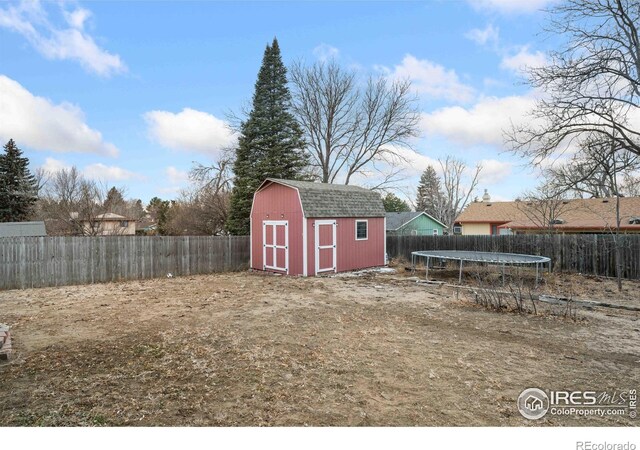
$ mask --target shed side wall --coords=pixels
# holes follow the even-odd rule
[[[312,277],[315,273],[315,231],[314,224],[315,220],[336,220],[337,224],[336,234],[337,246],[337,271],[342,272],[370,267],[383,266],[385,261],[385,238],[386,240],[384,217],[377,217],[373,218],[313,218],[307,219],[308,235],[308,274]],[[355,240],[355,220],[368,220],[368,240]]]

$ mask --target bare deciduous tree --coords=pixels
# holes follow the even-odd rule
[[[591,140],[613,142],[616,149],[640,155],[640,131],[635,121],[640,113],[640,36],[637,28],[640,23],[640,8],[635,0],[565,0],[551,10],[552,18],[548,31],[565,39],[560,50],[551,52],[549,65],[529,69],[529,82],[534,87],[545,93],[545,97],[538,102],[532,114],[535,119],[527,125],[514,128],[507,136],[513,150],[532,159],[536,164],[548,157]]]
[[[524,192],[522,196],[523,201],[517,202],[517,207],[524,217],[530,221],[532,226],[539,230],[544,230],[545,233],[552,234],[556,231],[556,226],[563,222],[562,215],[572,209],[571,204],[563,194],[563,190],[558,190],[549,183],[544,183],[531,191]]]
[[[556,231],[556,227],[564,222],[563,215],[572,210],[575,206],[570,203],[566,198],[562,190],[558,191],[550,183],[543,183],[533,190],[524,192],[522,196],[522,201],[517,202],[517,208],[530,223],[534,229],[533,233],[540,233],[540,229],[544,234],[553,235]],[[556,241],[552,238],[550,247],[553,270],[558,266],[558,258],[556,258]]]
[[[640,156],[623,149],[619,150],[612,148],[611,143],[590,140],[584,143],[584,148],[567,163],[560,166],[550,168],[546,174],[550,186],[556,191],[569,193],[579,197],[594,197],[598,198],[613,197],[617,195],[628,196],[633,195],[634,188],[640,182],[635,175],[640,169]]]
[[[438,161],[441,169],[442,183],[442,190],[445,206],[441,220],[452,230],[456,218],[469,203],[473,192],[477,187],[482,166],[478,164],[475,168],[470,170],[464,161],[448,156],[445,160],[439,159]]]
[[[621,254],[624,238],[620,236],[620,197],[628,195],[632,196],[640,194],[640,179],[635,175],[640,167],[640,156],[625,149],[616,148],[617,143],[613,138],[608,142],[602,140],[601,135],[598,140],[591,139],[583,143],[583,150],[567,164],[558,168],[549,169],[547,174],[549,186],[556,192],[573,193],[581,197],[585,195],[598,198],[615,197],[615,224],[607,224],[606,229],[613,236],[615,247],[616,274],[618,285],[618,290],[622,290],[622,267]]]
[[[37,206],[36,218],[46,221],[48,234],[57,235],[97,235],[112,231],[105,231],[98,216],[108,211],[105,202],[109,191],[122,198],[123,191],[116,188],[109,189],[93,180],[85,179],[75,166],[48,175],[48,179],[41,191]],[[113,230],[113,234],[118,234],[124,230],[118,228]]]
[[[230,191],[217,191],[210,185],[201,187],[183,190],[179,198],[172,203],[168,213],[168,218],[165,232],[169,235],[219,235],[224,234],[224,228],[229,208]]]
[[[290,70],[290,79],[293,86],[293,110],[305,133],[305,137],[312,162],[321,181],[325,183],[343,182],[348,185],[354,175],[378,170],[378,165],[394,167],[403,156],[397,151],[396,146],[411,148],[410,139],[417,135],[419,117],[416,98],[411,92],[409,81],[389,81],[384,78],[369,78],[362,88],[354,71],[344,70],[334,62],[320,62],[308,67],[297,62]],[[386,181],[391,181],[399,172],[387,172]]]
[[[230,191],[232,187],[233,177],[232,166],[233,168],[234,149],[226,148],[221,154],[219,158],[210,165],[206,166],[195,162],[189,174],[190,180],[198,184],[199,187],[203,188],[205,187],[213,189],[214,192]]]
[[[232,170],[234,153],[232,149],[226,149],[215,162],[207,166],[197,163],[192,168],[189,175],[192,185],[187,189],[182,191],[181,196],[174,204],[171,210],[168,226],[168,231],[173,234],[219,235],[224,233],[230,205],[229,204],[233,178]]]

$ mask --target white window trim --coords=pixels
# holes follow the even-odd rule
[[[439,234],[439,233],[438,229],[433,229],[432,235],[433,234],[434,236],[438,236]]]
[[[361,241],[368,240],[368,220],[355,220],[355,240],[357,241]],[[364,238],[358,238],[358,223],[360,223],[363,222],[366,224],[366,237]]]

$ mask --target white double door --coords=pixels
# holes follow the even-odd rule
[[[263,266],[264,270],[268,269],[288,273],[289,264],[288,227],[288,221],[263,221]]]

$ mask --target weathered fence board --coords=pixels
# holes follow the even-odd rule
[[[461,250],[532,254],[551,257],[556,270],[615,277],[615,255],[616,239],[619,243],[622,272],[622,277],[630,279],[640,279],[640,235],[626,234],[616,236],[612,234],[574,234],[572,235],[517,235],[495,236],[387,236],[387,252],[390,258],[400,258],[411,259],[411,252],[422,250]]]
[[[6,289],[84,284],[113,281],[164,277],[169,273],[177,276],[237,270],[247,268],[249,260],[249,240],[248,236],[232,237],[188,236],[151,237],[129,236],[105,236],[101,237],[32,237],[0,238],[0,289]]]

